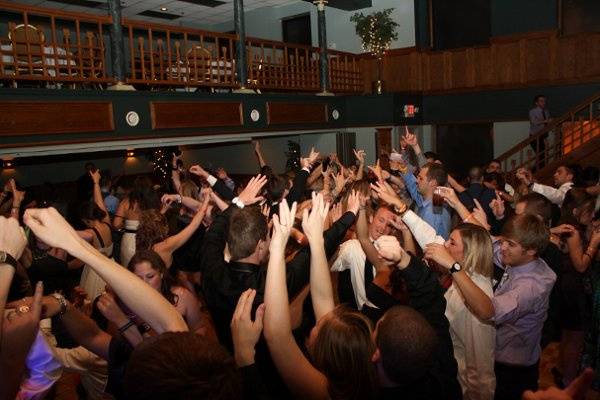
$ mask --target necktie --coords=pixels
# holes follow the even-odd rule
[[[502,277],[496,289],[497,292],[504,284],[505,284],[509,277],[509,272],[508,268],[507,268],[502,276]]]

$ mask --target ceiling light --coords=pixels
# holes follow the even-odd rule
[[[167,7],[161,7],[160,10],[163,11],[167,11],[168,10]]]

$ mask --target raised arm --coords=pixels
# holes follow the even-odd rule
[[[103,196],[102,195],[100,185],[101,176],[99,170],[89,172],[91,177],[93,181],[93,196],[95,204],[103,211],[106,213],[102,221],[110,225],[110,217],[105,205]]]
[[[471,311],[480,319],[486,321],[494,317],[494,307],[491,298],[478,286],[473,282],[466,272],[464,268],[459,271],[451,274],[454,284],[456,284],[464,298],[466,303]],[[437,244],[429,244],[425,250],[425,258],[434,261],[448,270],[457,262],[443,245]]]
[[[405,131],[404,138],[408,145],[412,147],[414,152],[417,157],[417,162],[419,163],[418,167],[426,163],[426,159],[418,142],[418,140],[415,134],[409,131],[407,126],[405,126]]]
[[[273,232],[270,245],[270,256],[267,269],[265,292],[264,334],[273,360],[281,376],[294,395],[299,398],[314,399],[328,399],[327,378],[311,365],[298,346],[292,332],[286,279],[284,258],[285,248],[293,222],[296,206],[292,207],[294,213],[290,212],[285,199],[279,206],[280,216],[274,215],[273,220]]]
[[[353,149],[354,155],[357,161],[358,161],[358,165],[356,179],[358,181],[362,179],[364,175],[365,164],[365,160],[366,154],[364,150],[359,150]]]
[[[53,207],[46,209],[30,209],[25,212],[24,221],[39,238],[49,245],[61,248],[91,267],[114,291],[125,304],[130,309],[144,320],[159,334],[166,331],[187,331],[187,325],[175,308],[159,293],[146,284],[132,273],[112,260],[107,258],[92,246],[79,237],[75,231]]]
[[[261,169],[267,165],[266,161],[264,159],[263,155],[261,151],[260,142],[256,140],[253,140],[252,142],[254,146],[254,151],[259,163]]]
[[[311,252],[310,269],[310,292],[316,319],[319,319],[329,312],[335,307],[331,279],[326,256],[325,251],[323,235],[324,223],[329,210],[329,203],[325,203],[322,193],[317,195],[313,192],[312,197],[312,208],[310,214],[306,208],[303,213],[302,224],[304,233],[308,240]]]
[[[595,230],[593,231],[589,245],[584,251],[581,237],[577,229],[567,224],[562,232],[569,234],[566,240],[569,252],[569,256],[574,267],[580,273],[586,272],[597,255],[598,247],[600,244],[600,230]],[[562,225],[557,228],[563,227]]]
[[[173,252],[185,244],[201,225],[207,209],[210,198],[210,196],[205,192],[204,201],[188,225],[178,233],[169,237],[163,241],[158,243],[153,246],[154,250],[159,252],[166,251]]]

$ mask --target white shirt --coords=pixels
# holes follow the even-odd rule
[[[563,202],[567,192],[572,188],[573,184],[572,182],[568,182],[563,184],[557,189],[550,186],[545,185],[537,183],[533,183],[532,190],[545,196],[549,200],[560,207]]]
[[[427,244],[433,243],[444,244],[446,240],[441,236],[436,234],[436,230],[414,212],[412,210],[408,210],[403,214],[402,219],[409,229],[417,242],[423,250]]]
[[[481,321],[469,310],[459,289],[453,284],[447,291],[445,295],[447,304],[445,314],[450,324],[450,332],[454,349],[454,353],[458,366],[458,379],[462,388],[464,400],[493,400],[496,383],[494,369],[494,362],[495,356],[494,351],[496,344],[495,326],[491,323]],[[491,279],[475,273],[469,275],[473,282],[491,298],[493,294]]]
[[[351,281],[356,302],[359,310],[366,304],[371,307],[378,308],[367,299],[365,287],[364,272],[366,256],[358,239],[352,239],[343,243],[340,247],[338,256],[331,266],[331,271],[339,272],[350,269],[350,273]],[[373,266],[373,277],[377,274]]]

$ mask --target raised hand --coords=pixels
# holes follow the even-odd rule
[[[342,169],[338,174],[334,175],[334,179],[335,189],[338,194],[341,193],[348,180],[348,179],[344,174],[345,169],[343,167]]]
[[[260,337],[263,327],[263,320],[265,308],[264,303],[259,306],[256,311],[255,320],[252,322],[251,313],[252,307],[256,294],[256,290],[252,289],[248,289],[240,295],[239,299],[230,324],[234,349],[236,363],[238,367],[242,367],[254,364],[255,351],[255,347]]]
[[[301,167],[304,168],[310,168],[313,163],[317,160],[320,154],[319,152],[314,149],[314,147],[312,147],[310,152],[308,156],[305,158],[301,158]]]
[[[352,190],[352,191],[348,197],[347,202],[347,211],[349,211],[357,215],[362,203],[361,200],[361,196],[359,192],[355,190]]]
[[[415,134],[409,131],[407,126],[405,126],[405,133],[403,137],[407,144],[411,146],[412,147],[414,147],[418,145],[418,140]]]
[[[227,172],[221,167],[219,167],[216,171],[217,178],[224,180],[228,178]]]
[[[437,187],[439,195],[443,197],[445,202],[451,207],[455,209],[461,204],[462,204],[458,198],[458,197],[454,189],[452,188],[447,187],[443,186],[439,186]]]
[[[261,147],[260,146],[260,142],[256,140],[252,140],[252,142],[251,142],[254,148],[255,153],[256,152],[260,152]]]
[[[251,205],[263,200],[263,196],[259,195],[263,187],[267,182],[267,177],[259,174],[251,179],[244,189],[238,197],[240,201],[242,201],[244,205]]]
[[[551,233],[557,235],[561,235],[565,234],[570,235],[577,231],[575,227],[573,225],[567,224],[562,224],[555,227],[552,227],[550,230]]]
[[[10,179],[9,183],[11,187],[11,190],[13,194],[13,207],[20,207],[21,204],[25,196],[25,191],[21,191],[17,189],[15,180],[14,179]]]
[[[532,175],[530,171],[524,168],[519,168],[516,173],[516,177],[523,183],[527,185],[531,184],[532,180]]]
[[[161,198],[161,203],[165,206],[169,207],[173,202],[177,202],[179,195],[175,194],[164,194]]]
[[[373,174],[377,177],[379,181],[384,181],[383,176],[383,171],[380,165],[380,161],[378,158],[375,166],[368,166],[368,169],[373,172]]]
[[[475,207],[472,212],[474,218],[485,228],[489,230],[490,227],[487,220],[487,215],[485,211],[477,199],[473,199],[475,204]]]
[[[391,264],[394,265],[398,264],[406,254],[404,250],[401,246],[397,238],[393,236],[384,235],[377,239],[374,244],[375,247],[378,251],[380,258],[385,260]]]
[[[101,179],[101,175],[99,170],[97,169],[93,170],[90,170],[89,173],[92,179],[94,184],[99,184]]]
[[[366,152],[363,150],[359,150],[353,149],[353,152],[355,157],[359,163],[360,165],[364,165],[365,163]]]
[[[343,206],[341,202],[339,202],[332,205],[329,213],[330,217],[332,223],[340,219],[343,214]]]
[[[406,204],[405,204],[393,190],[390,185],[382,181],[380,181],[373,184],[371,184],[371,189],[378,195],[380,199],[396,208],[401,212],[407,208]]]
[[[496,198],[492,200],[490,204],[489,205],[493,213],[497,220],[500,220],[504,218],[505,214],[505,206],[504,201],[501,197],[499,191],[496,191]]]
[[[317,194],[313,191],[312,196],[312,208],[309,214],[309,210],[304,210],[302,220],[302,226],[304,233],[308,239],[309,243],[314,242],[323,241],[324,222],[329,210],[330,205],[324,201],[322,193]]]
[[[426,246],[424,254],[424,258],[431,260],[435,262],[445,268],[450,270],[451,266],[458,260],[455,260],[444,245],[436,243],[431,243]]]
[[[207,178],[209,175],[207,171],[205,170],[200,166],[196,164],[197,165],[194,165],[189,168],[189,172],[195,175],[199,176],[203,178]]]
[[[21,257],[23,251],[27,244],[27,239],[24,232],[17,219],[13,218],[6,218],[0,215],[0,250],[4,251],[17,260]]]
[[[73,228],[58,212],[54,207],[42,209],[30,209],[26,210],[23,219],[24,223],[29,226],[36,236],[38,238],[51,247],[60,248],[75,256],[74,252],[78,249],[85,243]]]
[[[295,201],[290,209],[287,202],[284,198],[279,205],[279,214],[273,215],[273,231],[270,246],[270,250],[273,254],[278,251],[282,252],[284,251],[294,223],[297,206]]]
[[[396,229],[403,232],[410,232],[410,230],[408,226],[403,221],[401,216],[397,215],[393,218],[394,219],[389,220],[389,224],[393,226]]]

